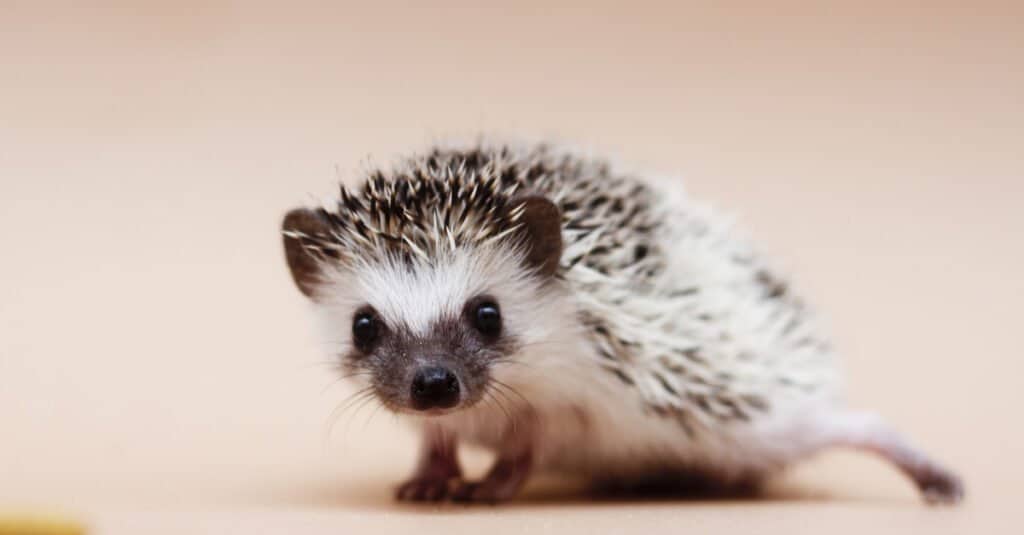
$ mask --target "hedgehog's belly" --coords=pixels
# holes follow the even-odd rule
[[[830,400],[810,397],[778,404],[776,412],[764,415],[756,421],[714,425],[695,429],[691,435],[674,420],[644,411],[639,403],[633,404],[621,400],[613,406],[592,404],[587,412],[588,424],[584,432],[571,434],[563,431],[567,426],[550,426],[546,435],[538,438],[539,470],[582,475],[592,479],[629,482],[670,474],[697,474],[728,484],[750,482],[778,472],[787,465],[818,451],[822,442],[822,432],[840,407]]]
[[[765,391],[766,400],[772,408],[751,421],[720,422],[687,430],[676,418],[653,411],[642,399],[638,390],[626,388],[600,367],[585,363],[566,373],[534,374],[528,377],[505,376],[502,380],[514,386],[536,417],[521,415],[514,426],[505,411],[492,403],[481,403],[469,410],[442,417],[442,422],[463,441],[499,452],[513,439],[523,439],[533,443],[536,471],[563,473],[599,479],[631,479],[649,477],[652,473],[701,472],[728,482],[768,474],[811,452],[818,419],[832,405],[824,397],[782,398]]]
[[[536,471],[580,476],[591,479],[629,481],[673,472],[706,474],[724,481],[734,481],[770,473],[790,460],[792,451],[769,447],[754,428],[724,427],[707,430],[696,436],[689,435],[676,421],[644,411],[641,404],[619,398],[612,404],[580,399],[578,403],[547,404],[534,402],[538,416],[532,429],[520,422],[513,428],[506,414],[488,407],[481,407],[461,416],[445,417],[445,423],[463,441],[499,452],[513,434],[531,433]]]
[[[621,403],[619,407],[591,409],[578,416],[583,425],[566,425],[565,416],[554,417],[537,441],[538,470],[582,475],[594,479],[637,479],[661,472],[701,472],[719,474],[726,477],[765,469],[762,456],[748,455],[727,436],[716,432],[697,437],[690,436],[675,421],[648,413],[627,403]]]

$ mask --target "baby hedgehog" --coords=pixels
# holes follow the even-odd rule
[[[284,249],[295,284],[315,305],[340,353],[342,368],[389,410],[409,417],[422,428],[422,452],[413,476],[397,489],[398,500],[495,502],[512,498],[534,472],[569,474],[624,489],[674,482],[691,489],[746,489],[793,462],[835,445],[870,451],[890,461],[914,482],[929,503],[953,503],[964,494],[958,477],[906,442],[874,414],[847,409],[840,401],[837,359],[809,309],[788,283],[719,215],[676,191],[618,170],[604,161],[546,145],[524,146],[480,143],[436,148],[408,158],[389,170],[372,170],[358,189],[342,187],[335,207],[289,211],[283,221]],[[481,481],[465,481],[456,456],[457,443],[464,441],[496,452],[496,461]]]

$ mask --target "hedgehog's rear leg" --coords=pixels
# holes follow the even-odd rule
[[[922,451],[912,446],[876,414],[866,412],[848,411],[831,416],[826,422],[825,446],[835,446],[848,447],[872,452],[888,460],[914,481],[927,502],[933,504],[952,504],[960,501],[964,494],[963,483],[957,475],[932,460]]]

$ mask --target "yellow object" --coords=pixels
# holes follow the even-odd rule
[[[0,535],[85,535],[85,529],[83,525],[66,519],[46,516],[8,516],[0,515]]]

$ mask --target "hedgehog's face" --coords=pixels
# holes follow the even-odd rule
[[[399,412],[412,411],[438,414],[478,403],[490,389],[496,364],[515,358],[524,342],[537,336],[535,305],[544,302],[543,282],[526,272],[512,250],[481,249],[451,252],[410,264],[395,260],[367,263],[329,275],[333,282],[322,286],[317,297],[330,338],[341,342],[342,363],[347,374],[364,379],[384,405]]]
[[[491,390],[502,381],[495,374],[501,364],[515,362],[524,347],[537,344],[552,336],[561,322],[554,316],[560,308],[553,303],[558,294],[551,285],[561,250],[560,219],[552,204],[543,200],[542,210],[526,211],[521,239],[447,248],[424,255],[389,255],[331,263],[322,258],[307,262],[308,249],[295,249],[298,243],[285,241],[293,276],[301,289],[318,304],[331,342],[339,344],[343,370],[368,387],[385,406],[394,411],[436,415],[472,406],[491,395]],[[305,235],[315,234],[316,218],[308,211],[290,213],[285,223],[286,230],[297,229]]]
[[[400,315],[393,314],[390,321],[373,306],[368,304],[358,309],[353,316],[351,330],[352,350],[344,356],[346,367],[355,371],[370,372],[370,383],[381,400],[394,409],[439,413],[455,407],[472,405],[483,395],[490,381],[490,366],[495,360],[506,358],[515,351],[517,344],[515,336],[504,329],[500,305],[492,295],[480,295],[465,301],[461,313],[447,310],[441,312],[420,330],[413,330]]]

